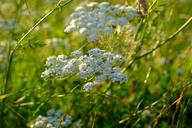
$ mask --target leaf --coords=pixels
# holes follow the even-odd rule
[[[41,41],[36,38],[38,37],[34,37],[29,39],[28,40],[28,46],[33,49],[40,47],[42,47],[46,45]]]
[[[8,93],[10,94],[1,95],[0,97],[0,101],[1,101],[6,98],[10,96],[11,95],[13,94]]]

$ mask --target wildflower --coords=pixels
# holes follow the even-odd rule
[[[121,17],[117,19],[118,24],[122,26],[124,26],[126,24],[127,20],[127,18],[125,17]]]
[[[99,49],[100,48],[95,48],[90,50],[87,52],[87,53],[92,56],[97,57],[101,57],[104,51]]]
[[[96,77],[95,82],[96,84],[100,84],[107,80],[107,75],[100,75]]]
[[[46,65],[48,67],[56,64],[57,63],[56,58],[55,56],[51,56],[47,58]]]
[[[61,110],[59,109],[55,111],[55,115],[59,118],[63,116],[64,112]]]
[[[53,116],[55,112],[55,110],[53,109],[51,109],[47,111],[47,116]]]
[[[57,57],[53,57],[55,56],[48,57],[46,64],[45,63],[46,68],[44,72],[41,74],[42,78],[47,79],[51,77],[56,79],[59,78],[68,77],[74,75],[78,76],[80,80],[81,79],[83,80],[87,80],[91,77],[93,81],[91,81],[85,84],[83,88],[87,91],[93,90],[92,89],[95,84],[101,84],[108,80],[110,80],[113,82],[118,82],[121,84],[127,81],[128,80],[127,76],[122,73],[121,74],[121,69],[119,66],[121,62],[124,62],[124,57],[118,54],[116,54],[102,50],[98,48],[94,48],[92,49],[91,49],[85,53],[82,53],[84,52],[78,50],[73,52],[71,57],[68,57],[64,55],[60,55]]]
[[[121,68],[119,67],[114,67],[113,70],[114,74],[115,73],[121,72]]]
[[[80,34],[84,35],[88,35],[89,32],[87,28],[82,28],[79,30]]]
[[[90,82],[86,83],[83,87],[84,90],[85,88],[85,91],[91,91],[93,89],[94,85],[94,83],[93,82]]]
[[[116,31],[115,26],[122,26],[126,25],[126,23],[132,20],[137,17],[139,17],[139,11],[131,7],[127,7],[122,5],[112,5],[108,2],[96,3],[98,2],[91,2],[93,3],[89,3],[86,5],[77,7],[74,12],[70,15],[71,20],[69,24],[65,29],[64,32],[68,32],[79,31],[79,33],[83,35],[87,38],[88,42],[92,42],[96,41],[100,39],[100,32],[103,32],[104,35],[108,35],[112,34]]]
[[[53,128],[55,127],[51,124],[49,122],[46,126],[46,128]]]
[[[123,62],[124,61],[124,57],[120,55],[118,55],[118,54],[113,57],[113,58],[115,62]]]
[[[119,82],[121,84],[128,80],[127,76],[123,74],[119,73],[113,73],[109,75],[109,77],[112,81],[113,82]]]
[[[72,122],[72,117],[71,116],[67,114],[64,121],[60,123],[62,124],[61,125],[66,127],[70,125]]]
[[[36,127],[34,128],[43,128],[44,124],[44,122],[42,121],[37,121],[34,126]]]
[[[60,61],[64,61],[67,60],[67,56],[65,55],[60,55],[56,58]]]
[[[46,79],[50,78],[52,73],[51,72],[50,70],[44,70],[46,71],[42,72],[41,77],[45,79]]]
[[[64,31],[65,32],[71,32],[75,30],[76,26],[74,24],[70,24],[72,25],[66,27]]]
[[[72,51],[72,56],[76,58],[80,57],[83,53],[81,52],[83,51],[77,50],[73,52]]]
[[[63,128],[69,126],[72,122],[72,118],[71,116],[67,114],[64,119],[63,118],[64,114],[62,110],[58,109],[57,110],[53,109],[51,109],[47,111],[47,116],[43,116],[39,115],[36,119],[35,121],[31,126],[31,128],[54,128],[59,127]],[[64,121],[61,122],[61,120],[64,120]]]
[[[87,3],[87,7],[91,9],[93,9],[97,7],[98,3],[96,2],[92,2],[88,4]]]

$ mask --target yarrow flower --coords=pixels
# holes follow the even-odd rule
[[[70,57],[68,57],[64,55],[59,55],[58,57],[52,56],[48,57],[46,62],[45,64],[46,70],[42,73],[41,77],[46,80],[46,79],[53,78],[63,78],[76,75],[76,76],[80,77],[78,78],[86,81],[91,78],[92,81],[90,81],[84,85],[83,89],[85,89],[85,91],[91,91],[95,85],[104,83],[105,82],[110,80],[113,82],[118,82],[121,84],[127,81],[128,80],[127,76],[122,73],[121,74],[121,69],[119,66],[123,61],[124,63],[124,57],[118,54],[110,53],[112,52],[107,52],[98,48],[93,48],[85,53],[84,55],[83,52],[78,50],[73,52]]]
[[[88,42],[91,42],[99,40],[99,34],[105,35],[109,35],[113,33],[115,31],[115,27],[118,26],[122,26],[126,25],[126,23],[134,19],[135,18],[140,16],[139,11],[133,7],[120,5],[111,5],[110,3],[106,2],[99,3],[95,2],[91,2],[93,3],[85,4],[87,5],[77,7],[74,12],[70,15],[71,20],[69,24],[65,29],[64,32],[68,32],[79,31],[79,33],[83,35],[87,38]]]
[[[47,111],[47,116],[43,116],[39,115],[31,126],[31,128],[53,128],[60,127],[62,128],[67,127],[72,124],[72,117],[69,115],[68,114],[64,116],[64,112],[62,110],[58,109],[58,110],[51,109]]]
[[[94,83],[93,82],[89,82],[85,84],[83,88],[87,91],[91,91],[93,89],[94,85]]]

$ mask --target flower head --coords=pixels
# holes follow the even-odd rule
[[[102,2],[100,3],[94,2],[86,4],[87,5],[77,7],[74,12],[70,15],[71,20],[67,27],[65,28],[64,32],[68,32],[79,31],[79,33],[83,35],[87,38],[88,42],[93,42],[99,40],[101,34],[108,35],[113,34],[115,31],[115,27],[118,26],[122,26],[126,25],[126,23],[134,19],[135,18],[140,16],[138,10],[132,7],[120,5],[113,5],[108,2]]]
[[[92,49],[91,49],[85,53],[82,53],[84,52],[78,50],[73,52],[71,57],[68,57],[64,55],[60,55],[57,57],[53,57],[55,56],[48,57],[47,61],[45,65],[46,66],[46,70],[41,74],[42,78],[47,79],[51,77],[54,78],[62,78],[75,75],[79,77],[79,79],[86,80],[87,80],[91,78],[93,80],[87,83],[82,87],[87,91],[91,91],[95,84],[101,84],[108,80],[110,80],[113,82],[118,82],[121,84],[127,81],[127,76],[125,75],[121,72],[121,68],[119,67],[120,63],[124,61],[124,57],[118,54],[116,54],[102,50],[98,48],[94,48]]]

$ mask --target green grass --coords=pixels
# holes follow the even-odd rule
[[[0,0],[0,63],[0,112],[0,127],[5,128],[17,127],[20,128],[29,127],[30,123],[34,121],[38,115],[46,115],[47,110],[52,108],[61,109],[72,116],[72,122],[79,121],[81,127],[109,128],[114,127],[126,128],[127,127],[145,128],[152,127],[168,128],[169,127],[188,128],[192,127],[192,113],[191,109],[192,105],[192,87],[192,36],[192,18],[192,1],[188,0],[167,0],[156,1],[148,14],[134,21],[133,24],[141,28],[133,32],[127,33],[123,30],[108,37],[102,36],[100,40],[95,44],[91,44],[85,45],[87,40],[77,33],[70,33],[68,34],[63,32],[66,25],[69,21],[69,16],[73,11],[81,2],[74,0],[66,5],[55,10],[49,14],[47,13],[56,7],[57,1],[48,2],[35,0],[31,1],[19,0]],[[62,54],[70,55],[71,52],[80,48],[84,51],[86,51],[96,46],[100,48],[124,55],[127,59],[122,65],[124,72],[128,77],[128,81],[121,85],[117,83],[105,83],[101,88],[89,93],[82,90],[82,85],[83,81],[80,81],[74,77],[63,80],[51,80],[45,81],[41,78],[41,74],[44,70],[44,65],[47,57],[54,55],[55,56]],[[129,4],[138,7],[137,3],[132,0],[117,1],[113,0],[106,0],[114,4]],[[46,44],[46,39],[59,38],[63,40],[56,47]],[[13,20],[16,27],[11,29],[10,21]],[[151,7],[153,0],[148,0],[148,6]],[[1,19],[6,22],[1,24]],[[46,18],[40,19],[47,14]]]

